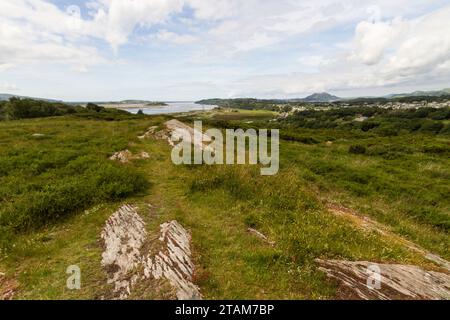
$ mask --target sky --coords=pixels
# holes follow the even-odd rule
[[[266,98],[294,98],[325,91],[343,97],[366,96],[446,88],[450,88],[450,0],[184,0],[0,0],[0,92],[73,101],[108,101],[128,99],[163,101],[245,97]]]

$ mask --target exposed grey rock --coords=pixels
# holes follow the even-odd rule
[[[367,300],[372,299],[381,299],[385,300],[398,299],[431,299],[435,300],[450,299],[450,277],[448,274],[432,271],[426,271],[419,267],[411,265],[389,264],[380,264],[364,261],[350,262],[352,261],[328,260],[323,260],[317,259],[320,269],[326,273],[328,277],[336,279],[349,290],[358,298]],[[373,273],[369,270],[373,270],[374,266],[379,269],[380,273],[379,284],[378,288],[372,285]]]
[[[200,300],[201,296],[199,288],[193,284],[194,265],[191,259],[190,242],[191,238],[189,233],[176,221],[171,221],[161,225],[161,229],[160,236],[158,240],[162,244],[162,248],[155,256],[148,256],[144,264],[144,274],[146,278],[153,278],[157,280],[165,277],[176,290],[176,295],[179,300]]]
[[[144,222],[138,214],[135,207],[128,205],[124,205],[107,220],[101,235],[105,245],[105,249],[102,255],[102,266],[106,267],[108,271],[108,283],[114,283],[114,292],[120,299],[124,299],[130,294],[132,285],[137,281],[137,277],[130,277],[129,274],[138,267],[141,261],[141,248],[145,241],[147,236]]]
[[[202,142],[210,142],[212,141],[211,137],[175,119],[166,122],[165,125],[169,132],[169,136],[168,140],[169,144],[173,146],[175,142],[184,139],[184,141],[192,143],[195,147],[204,150],[209,147]],[[194,138],[195,134],[202,138],[197,141]]]
[[[148,238],[145,223],[138,214],[135,207],[128,205],[124,205],[108,219],[101,234],[105,247],[102,257],[102,265],[106,268],[108,275],[108,283],[114,284],[114,297],[125,300],[132,292],[133,288],[138,282],[147,281],[149,286],[156,284],[153,280],[165,280],[175,289],[177,298],[181,300],[201,299],[200,289],[193,283],[194,265],[191,259],[190,241],[192,236],[176,221],[171,221],[161,225],[159,237],[151,242]]]

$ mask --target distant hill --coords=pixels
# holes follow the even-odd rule
[[[311,95],[304,98],[284,99],[264,99],[246,98],[224,99],[217,98],[213,99],[206,99],[195,102],[201,104],[206,104],[222,106],[227,106],[229,107],[235,104],[246,104],[269,103],[275,104],[290,103],[299,103],[303,102],[308,103],[313,103],[332,102],[342,100],[338,97],[325,92],[321,93],[315,93]]]
[[[411,93],[393,94],[391,94],[384,97],[388,98],[394,98],[413,97],[422,97],[427,96],[438,97],[443,96],[450,95],[450,88],[446,88],[448,89],[444,89],[435,91],[415,91]]]
[[[331,102],[340,100],[341,98],[338,97],[325,92],[321,93],[315,93],[300,100],[304,102]]]
[[[30,99],[43,101],[54,102],[63,102],[60,100],[48,99],[44,98],[40,98],[23,96],[8,94],[0,93],[0,101],[6,101],[13,97],[21,98],[26,99]]]

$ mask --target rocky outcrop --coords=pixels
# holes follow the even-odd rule
[[[197,300],[202,298],[198,287],[192,283],[194,272],[194,265],[191,260],[190,241],[191,239],[189,233],[176,221],[172,221],[161,225],[161,230],[159,239],[161,250],[154,256],[149,255],[144,263],[144,274],[146,278],[153,278],[157,280],[163,278],[167,279],[176,290],[176,295],[179,300]]]
[[[344,298],[366,299],[364,300],[375,299],[389,300],[396,299],[432,299],[437,300],[446,299],[450,299],[450,277],[448,274],[432,271],[426,271],[419,267],[411,265],[389,264],[380,264],[364,261],[356,261],[324,260],[316,259],[319,265],[319,269],[325,272],[329,278],[336,279],[346,290],[349,294]],[[375,276],[374,271],[380,273]]]
[[[131,288],[140,277],[137,275],[129,276],[141,263],[141,249],[147,237],[147,233],[145,227],[145,223],[138,214],[135,207],[128,205],[124,205],[106,221],[106,224],[101,234],[104,244],[105,249],[102,255],[102,265],[108,270],[108,283],[114,284],[114,294],[120,299],[126,298],[131,292]]]
[[[191,127],[176,119],[172,119],[164,123],[165,128],[161,130],[157,131],[158,127],[154,126],[150,127],[144,134],[137,137],[140,139],[145,139],[151,137],[161,140],[165,140],[172,146],[174,146],[176,141],[177,142],[184,139],[184,141],[189,142],[196,148],[203,150],[210,148],[208,145],[212,140],[210,136]],[[198,135],[201,139],[194,139],[194,135]]]
[[[176,220],[161,224],[159,237],[151,241],[147,233],[145,223],[137,212],[137,208],[129,205],[124,205],[108,219],[101,235],[105,249],[102,256],[102,264],[108,273],[108,283],[114,284],[113,297],[119,299],[125,299],[132,293],[133,289],[138,282],[150,286],[158,285],[158,281],[152,280],[167,281],[176,293],[176,297],[181,300],[201,299],[200,289],[193,282],[195,268],[191,258],[191,251],[190,246],[191,236]],[[154,288],[156,292],[158,288]]]
[[[178,141],[184,138],[184,141],[192,143],[194,147],[199,148],[202,150],[207,149],[207,145],[202,142],[210,142],[212,141],[211,137],[175,119],[166,122],[165,124],[170,134],[169,142],[172,146],[174,141]],[[196,134],[200,137],[199,141],[193,138]]]

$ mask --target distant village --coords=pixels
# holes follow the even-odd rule
[[[396,101],[380,102],[362,102],[357,104],[358,106],[365,107],[373,107],[386,109],[399,110],[426,108],[450,108],[450,99],[441,101],[431,101],[421,100],[405,102]],[[320,111],[324,111],[337,108],[353,107],[357,105],[353,102],[344,102],[340,101],[338,102],[327,102],[296,105],[278,104],[277,106],[281,113],[280,117],[286,117],[296,112],[308,110]],[[361,118],[357,120],[362,121],[366,120]]]

